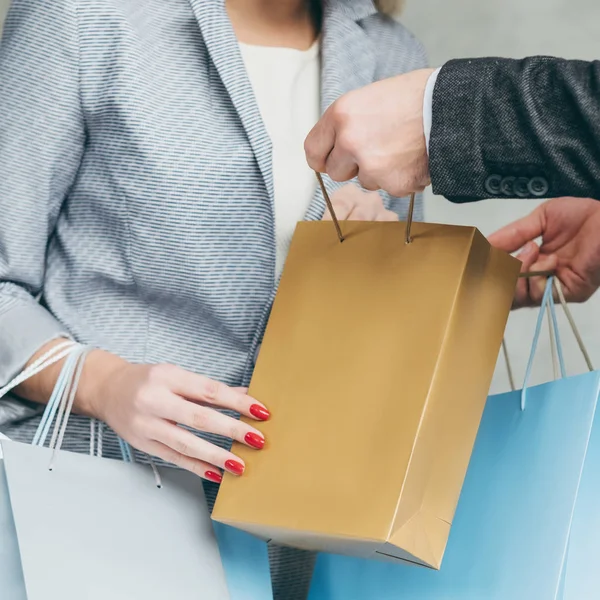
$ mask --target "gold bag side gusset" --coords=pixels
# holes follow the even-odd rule
[[[435,568],[440,566],[501,343],[519,271],[519,261],[493,248],[475,228],[414,223],[412,244],[404,244],[404,223],[344,222],[345,241],[340,243],[330,222],[304,222],[296,228],[249,392],[272,411],[272,420],[260,426],[268,442],[260,453],[236,444],[235,450],[246,462],[246,474],[241,478],[225,475],[212,517],[275,542],[308,549],[403,560]]]

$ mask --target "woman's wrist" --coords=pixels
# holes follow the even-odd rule
[[[26,380],[14,389],[14,393],[21,398],[34,402],[42,404],[47,403],[66,359],[62,359],[39,372]],[[32,364],[54,348],[68,341],[64,338],[57,338],[42,346],[30,359],[24,368],[28,368]]]
[[[130,364],[125,360],[106,351],[97,349],[91,351],[86,357],[76,395],[74,407],[75,412],[104,421],[106,421],[104,410],[110,394],[110,383],[114,380],[115,376]]]
[[[95,418],[102,419],[104,401],[108,385],[115,374],[129,364],[119,357],[103,350],[93,350],[86,356],[74,403],[73,412]],[[18,386],[14,391],[21,398],[42,404],[47,404],[65,363],[65,358],[47,367]],[[46,344],[37,351],[28,362],[28,366],[53,348],[67,341],[61,337]]]

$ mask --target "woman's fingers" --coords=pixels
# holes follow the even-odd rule
[[[215,410],[216,406],[239,412],[259,420],[265,420],[270,416],[265,407],[248,396],[245,388],[231,388],[205,377],[191,373],[172,365],[128,365],[120,371],[111,383],[114,387],[107,396],[111,399],[106,421],[116,433],[135,447],[215,482],[221,481],[220,468],[240,476],[245,470],[244,462],[234,454],[197,436],[192,429],[236,440],[256,449],[262,449],[265,443],[264,437],[259,431],[248,425]]]
[[[189,400],[221,408],[229,409],[259,421],[269,420],[270,414],[267,408],[259,402],[238,389],[233,388],[205,377],[170,365],[160,365],[169,371],[164,375],[167,379],[166,384],[172,392]]]
[[[386,210],[381,197],[377,192],[366,192],[353,184],[348,184],[337,190],[332,196],[332,204],[336,215],[339,220],[370,221],[387,221],[398,220],[397,215],[391,211]],[[324,216],[324,220],[330,220],[331,216],[328,209]]]
[[[145,450],[147,453],[169,463],[191,472],[211,482],[218,483],[222,482],[222,475],[219,469],[206,462],[179,453],[171,447],[167,446],[160,442],[154,440],[147,443]]]
[[[358,190],[354,199],[354,203],[352,208],[348,215],[347,219],[357,221],[375,221],[378,214],[385,210],[379,194],[375,193],[369,193]]]
[[[346,220],[354,207],[354,203],[352,199],[347,196],[342,197],[336,196],[337,192],[336,192],[331,199],[333,208],[337,219],[341,221]],[[322,220],[332,220],[332,216],[327,206]]]
[[[386,209],[380,196],[376,191],[372,193],[362,193],[366,197],[361,202],[356,204],[348,216],[348,220],[367,221],[398,221],[399,219],[397,214]]]
[[[258,450],[263,449],[266,440],[260,431],[243,422],[219,412],[209,407],[201,406],[195,403],[187,401],[173,394],[170,398],[164,400],[157,409],[160,417],[198,431],[216,434],[239,442]]]
[[[224,470],[238,476],[242,475],[245,469],[245,464],[241,459],[231,452],[201,438],[181,427],[163,421],[157,425],[156,430],[152,432],[152,438],[172,450],[178,455],[212,466]],[[179,464],[183,461],[191,465],[190,461],[177,457],[173,457],[180,462],[170,461]]]
[[[378,221],[398,221],[399,217],[397,213],[388,210],[384,210],[384,211],[379,213],[376,218],[375,220]]]

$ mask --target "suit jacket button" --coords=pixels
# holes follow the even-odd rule
[[[502,177],[499,175],[491,175],[486,179],[485,184],[485,188],[488,193],[493,197],[499,195],[501,191],[501,185]]]
[[[502,179],[501,184],[501,191],[503,195],[509,197],[514,196],[515,191],[514,186],[517,177],[511,176],[507,176]]]
[[[549,185],[547,179],[543,177],[537,176],[539,177],[533,177],[529,182],[528,187],[529,191],[533,196],[538,197],[543,197],[547,195],[549,190]]]
[[[514,192],[517,197],[522,198],[527,198],[530,194],[529,189],[529,185],[530,179],[526,177],[518,177],[514,184]]]

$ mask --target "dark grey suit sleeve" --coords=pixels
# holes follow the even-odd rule
[[[454,202],[468,202],[488,198],[540,198],[566,196],[600,198],[600,61],[589,62],[543,57],[531,57],[521,60],[491,58],[454,60],[444,65],[437,78],[432,99],[432,125],[429,149],[431,179],[434,192]]]

